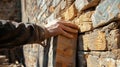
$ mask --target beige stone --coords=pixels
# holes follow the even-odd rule
[[[74,23],[79,26],[80,30],[80,32],[84,32],[92,30],[93,26],[92,24],[92,20],[91,17],[94,12],[95,11],[89,11],[87,12],[86,12],[82,14],[77,18],[74,19]]]
[[[104,33],[100,31],[97,31],[93,32],[89,34],[83,35],[83,42],[84,46],[83,44],[85,50],[86,49],[88,48],[90,50],[105,50],[106,48],[106,44],[105,33]]]
[[[73,4],[62,14],[62,18],[65,20],[70,20],[74,18],[75,18],[75,17],[77,14],[75,7],[75,5]]]
[[[100,57],[89,55],[87,59],[87,67],[100,67],[99,64],[98,58]]]
[[[97,4],[98,4],[100,0],[76,0],[75,2],[75,6],[79,12],[80,11],[85,10],[90,8],[93,7],[97,6]]]

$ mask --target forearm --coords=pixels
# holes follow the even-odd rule
[[[0,20],[0,47],[11,47],[25,44],[32,43],[39,43],[45,39],[44,30],[43,28],[34,24],[30,24],[20,23],[7,21],[3,20],[4,21]]]

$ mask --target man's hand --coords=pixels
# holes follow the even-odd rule
[[[57,21],[57,22],[48,26],[46,26],[45,38],[49,38],[49,37],[58,35],[62,35],[68,38],[73,38],[73,34],[77,34],[78,32],[78,26],[69,22],[63,21]]]

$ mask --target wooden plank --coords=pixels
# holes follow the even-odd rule
[[[76,51],[77,39],[77,35],[75,35],[73,39],[70,39],[63,36],[58,36],[58,38],[56,52],[55,66],[53,67],[75,67],[75,63],[76,59],[75,61],[76,57],[75,59],[76,55]]]

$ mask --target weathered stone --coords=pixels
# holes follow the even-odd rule
[[[104,32],[105,32],[107,44],[107,48],[108,50],[117,49],[119,48],[119,41],[120,43],[119,39],[120,41],[119,37],[120,37],[118,26],[119,28],[119,22],[113,22],[109,24],[110,25],[105,26],[100,30]]]
[[[100,45],[100,40],[102,45],[101,46],[101,48],[100,47],[100,46],[97,46],[101,49],[100,50],[101,50],[102,47],[102,50],[104,46],[105,51],[106,50],[119,49],[120,48],[119,43],[120,45],[120,35],[118,27],[119,26],[119,22],[113,22],[108,25],[101,28],[95,29],[94,30],[90,32],[85,34],[81,34],[79,37],[79,43],[78,41],[79,45],[79,49],[84,50],[89,50],[90,49],[91,51],[91,47],[93,49],[95,49],[95,47],[98,47],[94,45],[97,44],[95,45]],[[105,45],[103,46],[103,43],[107,45]],[[104,36],[102,34],[103,32]],[[93,44],[94,46],[92,46]],[[99,38],[100,37],[102,38]]]
[[[76,0],[75,3],[75,5],[79,12],[80,11],[85,10],[92,7],[97,6],[97,4],[98,4],[100,0]]]
[[[105,0],[105,1],[99,4],[96,9],[95,12],[92,17],[93,26],[96,27],[100,27],[98,26],[104,25],[112,21],[117,19],[118,17],[119,12],[120,14],[120,9],[119,4],[120,6],[120,0]],[[104,7],[104,8],[103,9],[103,7]]]
[[[62,0],[60,6],[61,4],[61,10],[65,9],[66,5],[66,0]]]
[[[120,67],[120,60],[116,60],[116,67]]]
[[[111,30],[106,38],[107,40],[107,44],[108,50],[114,49],[118,49],[120,44],[120,36],[119,29],[114,29],[116,30]]]
[[[39,48],[38,50],[39,45],[36,44],[32,45],[30,44],[28,45],[29,44],[25,45],[23,49],[24,51],[25,62],[27,67],[35,67],[37,62],[38,59],[39,61],[39,58],[37,58],[39,53],[38,54],[39,50],[38,52]],[[41,57],[43,56],[42,54]],[[28,64],[31,63],[33,64]],[[42,49],[41,48],[41,50],[42,50]],[[42,53],[42,52],[41,51],[41,53]]]
[[[72,20],[74,17],[75,19],[75,17],[77,14],[75,7],[75,5],[73,3],[62,15],[62,19],[66,20],[69,21],[67,20]]]
[[[103,67],[101,66],[110,67],[116,67],[116,63],[117,59],[116,61],[116,56],[114,56],[114,54],[112,52],[108,51],[104,52],[106,51],[103,52],[99,51],[93,51],[88,53],[88,58],[86,58],[87,62],[87,66],[90,67],[95,67],[93,66],[98,67]],[[91,62],[90,63],[90,61],[91,61]],[[94,65],[94,63],[95,63],[95,64]]]
[[[80,15],[79,19],[81,20],[79,21],[86,22],[91,22],[93,20],[91,18],[93,13],[95,12],[93,11],[88,11]]]
[[[100,67],[104,66],[105,67],[116,67],[116,63],[114,59],[110,58],[100,58],[99,61]]]
[[[84,23],[79,23],[81,24],[77,26],[80,28],[80,32],[84,32],[92,30],[93,26],[92,28],[92,22],[82,22]]]
[[[92,25],[92,21],[91,17],[94,12],[95,11],[90,11],[86,12],[81,15],[79,16],[81,17],[75,18],[73,22],[77,25],[78,25],[80,29],[79,28],[80,32],[85,32],[91,30],[92,30],[93,26]]]
[[[19,22],[21,21],[21,8],[20,10],[21,6],[20,0],[16,1],[17,0],[4,0],[6,1],[2,0],[0,2],[0,19],[9,20],[13,20]],[[7,15],[7,16],[6,17],[6,15]]]
[[[60,0],[53,0],[52,2],[52,6],[55,7],[62,1]]]
[[[98,62],[99,57],[95,56],[93,56],[89,55],[87,59],[87,67],[99,67],[99,60]]]
[[[86,34],[82,36],[83,40],[83,45],[84,45],[83,49],[85,50],[89,49],[90,50],[106,50],[106,44],[107,46],[106,41],[105,33],[100,31],[95,31],[89,34]]]
[[[112,49],[112,53],[116,56],[116,59],[120,60],[120,49],[115,49],[113,51]]]

